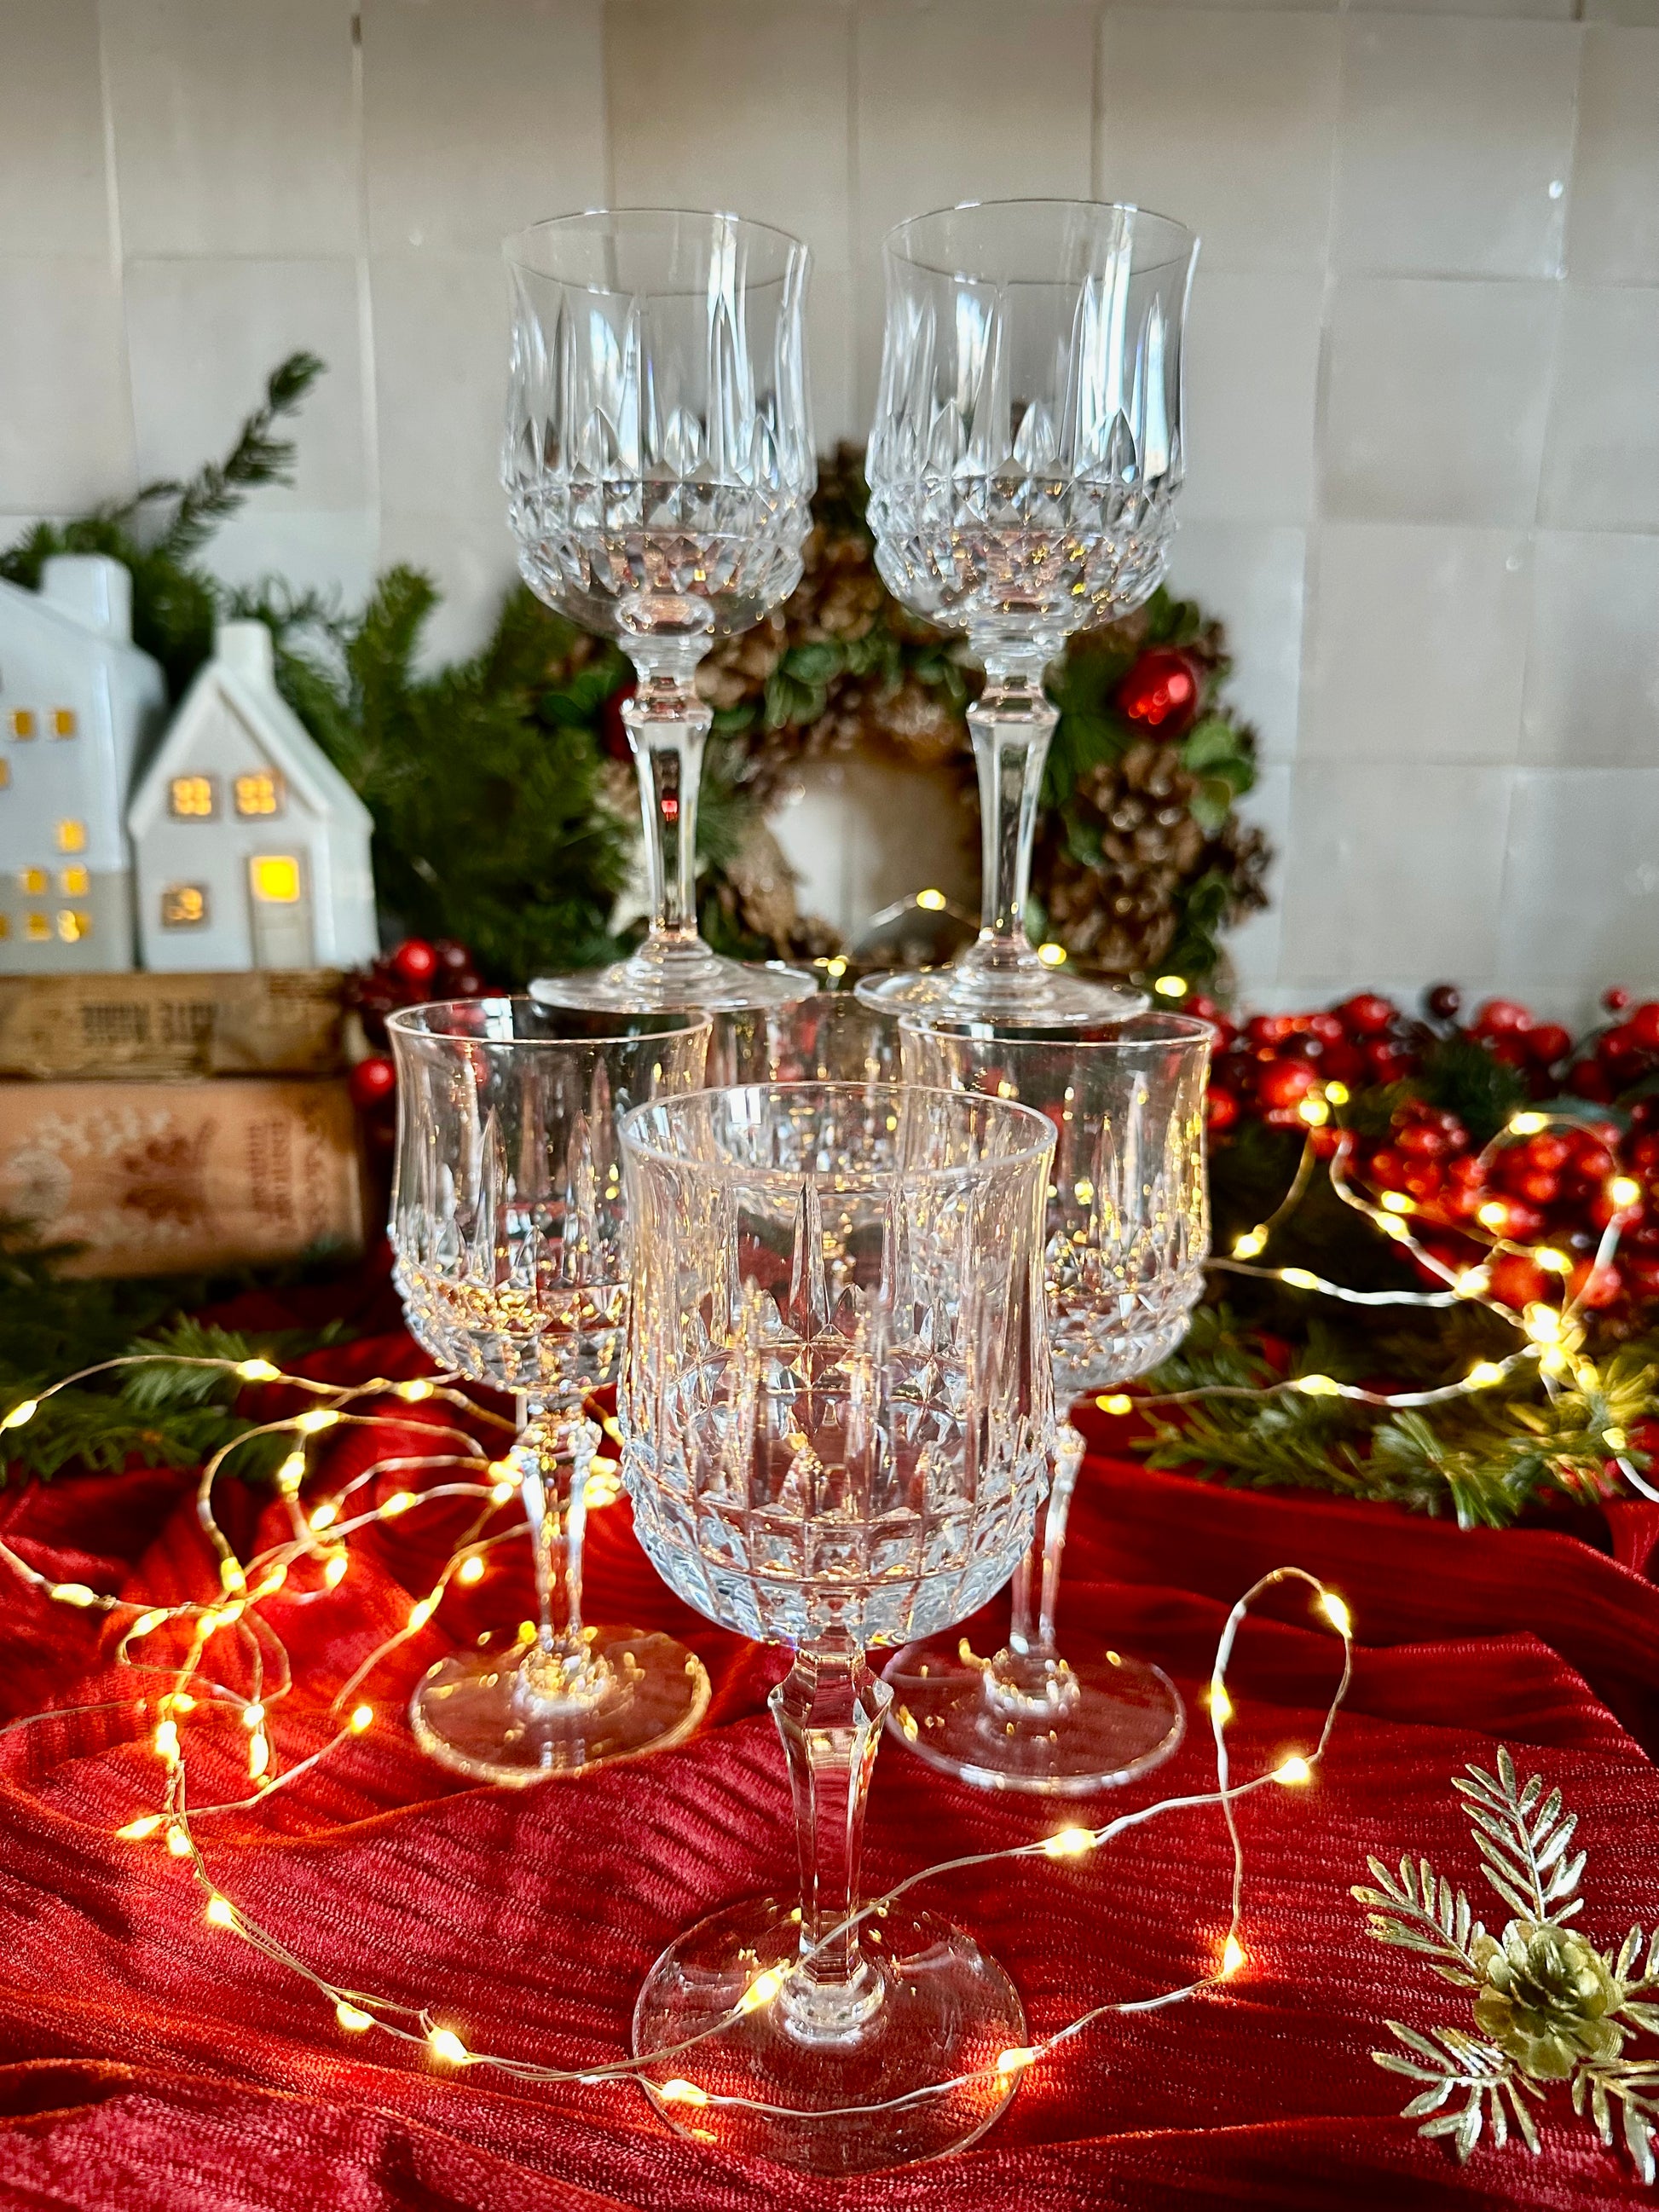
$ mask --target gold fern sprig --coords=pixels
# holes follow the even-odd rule
[[[1500,1747],[1497,1778],[1472,1765],[1454,1782],[1474,1826],[1488,1881],[1516,1913],[1546,1925],[1561,1924],[1583,1909],[1575,1894],[1587,1857],[1582,1850],[1571,1860],[1565,1856],[1577,1826],[1576,1815],[1563,1816],[1563,1799],[1558,1788],[1539,1804],[1543,1790],[1542,1778],[1534,1775],[1517,1791],[1515,1766],[1507,1748]]]
[[[1386,2050],[1372,2051],[1373,2061],[1384,2069],[1430,2084],[1405,2105],[1401,2117],[1431,2116],[1419,2131],[1426,2137],[1451,2136],[1460,2161],[1468,2158],[1487,2128],[1495,2148],[1502,2148],[1508,2141],[1510,2112],[1528,2149],[1536,2155],[1541,2148],[1525,2099],[1540,2100],[1544,2091],[1516,2071],[1509,2057],[1499,2050],[1453,2028],[1436,2028],[1433,2040],[1392,2020],[1385,2025],[1413,2057]],[[1451,2112],[1442,2111],[1459,2088],[1467,2093],[1462,2105]]]
[[[1368,1930],[1376,1940],[1425,1954],[1434,1972],[1456,1986],[1476,1987],[1481,1978],[1470,1947],[1486,1931],[1474,1917],[1464,1891],[1453,1889],[1443,1877],[1437,1881],[1426,1857],[1413,1863],[1408,1854],[1401,1859],[1398,1880],[1382,1861],[1373,1856],[1367,1862],[1377,1887],[1356,1886],[1351,1893],[1369,1908]]]

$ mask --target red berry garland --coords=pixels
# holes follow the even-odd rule
[[[1170,739],[1184,736],[1197,719],[1201,702],[1204,671],[1193,657],[1176,647],[1156,647],[1141,653],[1118,685],[1115,696],[1117,708],[1129,721]]]

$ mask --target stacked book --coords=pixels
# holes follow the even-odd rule
[[[192,1272],[362,1249],[363,1200],[356,1119],[343,1071],[341,975],[321,970],[180,974],[122,973],[0,977],[0,1216],[26,1223],[42,1242],[80,1246],[70,1271],[102,1276]]]

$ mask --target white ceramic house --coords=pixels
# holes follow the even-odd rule
[[[127,820],[135,856],[140,942],[145,967],[167,971],[355,966],[373,958],[378,945],[370,859],[371,818],[361,800],[316,744],[276,688],[271,635],[264,623],[224,623],[217,633],[214,656],[198,673],[132,797]]]
[[[131,643],[130,572],[102,556],[59,556],[46,562],[39,592],[0,582],[0,974],[126,970],[134,965],[131,872],[124,819],[134,770],[145,740],[165,707],[165,684],[158,664]]]

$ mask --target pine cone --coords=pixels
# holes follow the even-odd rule
[[[1182,886],[1198,872],[1207,839],[1188,809],[1200,781],[1183,768],[1176,748],[1158,739],[1138,739],[1115,762],[1098,764],[1079,781],[1073,811],[1080,830],[1098,838],[1101,859],[1093,864],[1079,858],[1057,817],[1048,817],[1034,873],[1052,933],[1079,963],[1120,974],[1155,968],[1173,941],[1178,921],[1176,902]]]

